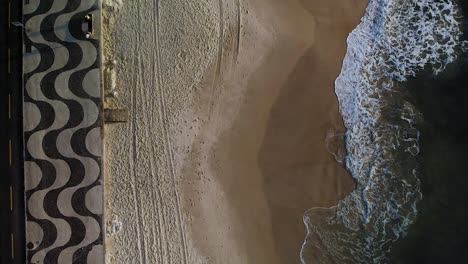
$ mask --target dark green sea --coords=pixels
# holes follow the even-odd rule
[[[468,53],[459,55],[457,60],[453,62],[439,75],[435,76],[429,71],[424,71],[404,84],[410,93],[410,100],[423,115],[424,120],[420,128],[421,135],[420,142],[421,151],[419,156],[421,164],[421,190],[424,198],[418,203],[418,216],[409,229],[408,235],[397,243],[393,251],[391,263],[468,263]],[[460,3],[465,17],[463,25],[463,39],[468,41],[468,0]]]

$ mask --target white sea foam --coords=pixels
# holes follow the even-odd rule
[[[336,82],[336,93],[339,99],[340,109],[346,128],[346,166],[357,183],[356,189],[335,207],[328,209],[317,208],[309,210],[304,218],[308,231],[301,253],[302,263],[308,263],[314,261],[318,263],[385,263],[393,242],[405,235],[409,227],[415,220],[417,213],[416,204],[421,198],[417,158],[419,151],[419,132],[416,127],[422,117],[412,105],[404,100],[397,85],[424,68],[431,68],[435,75],[444,70],[448,63],[453,62],[463,47],[461,43],[460,14],[455,3],[451,0],[371,0],[360,24],[348,37],[348,48],[341,73]]]

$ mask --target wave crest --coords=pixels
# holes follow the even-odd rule
[[[345,165],[357,183],[357,188],[334,208],[314,208],[307,211],[303,219],[308,231],[301,253],[302,262],[335,263],[386,263],[393,242],[405,235],[417,214],[416,204],[422,198],[418,174],[419,132],[416,128],[423,118],[417,109],[404,99],[404,89],[399,84],[428,66],[436,74],[440,73],[449,63],[454,61],[462,48],[458,6],[451,0],[371,0],[361,22],[348,38],[348,49],[343,64],[342,71],[335,84],[341,112],[347,131],[345,137],[347,154],[345,158]]]

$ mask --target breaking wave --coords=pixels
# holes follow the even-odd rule
[[[301,259],[303,263],[386,263],[393,243],[405,234],[417,215],[417,202],[422,198],[418,174],[419,132],[417,128],[422,119],[421,114],[405,98],[404,88],[401,84],[410,76],[415,76],[421,69],[432,69],[435,75],[444,70],[448,63],[454,61],[461,48],[460,12],[455,2],[447,0],[371,0],[361,22],[348,38],[348,48],[341,72],[335,83],[341,111],[347,131],[345,136],[346,148],[345,165],[356,182],[356,189],[333,208],[313,208],[306,212],[304,219],[308,232],[301,251]]]

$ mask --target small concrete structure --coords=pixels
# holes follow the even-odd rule
[[[128,122],[129,116],[129,114],[127,110],[125,109],[115,109],[105,108],[104,111],[104,120],[106,124],[109,123],[109,124],[114,123],[124,123]]]

